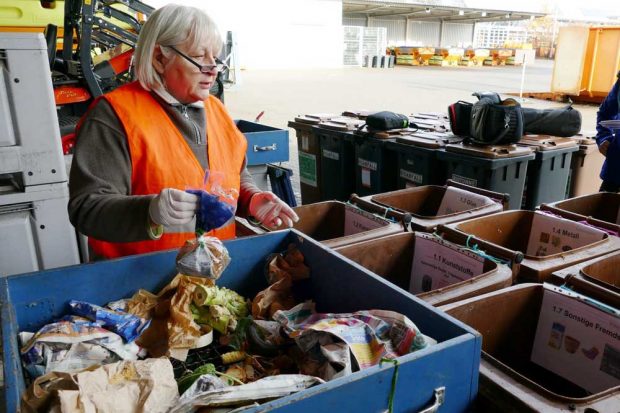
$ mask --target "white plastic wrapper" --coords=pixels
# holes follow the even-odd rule
[[[295,374],[280,374],[282,375],[270,376],[245,385],[220,387],[216,379],[201,376],[196,383],[185,392],[179,401],[168,413],[192,413],[203,407],[212,407],[228,406],[232,409],[239,406],[252,405],[256,402],[282,397],[305,389],[314,385],[325,382],[317,377]]]

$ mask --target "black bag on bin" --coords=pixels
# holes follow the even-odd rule
[[[542,109],[523,108],[524,128],[524,133],[529,134],[535,134],[556,136],[563,137],[570,137],[576,135],[581,129],[582,118],[580,112],[570,106],[560,109]]]
[[[368,115],[366,119],[366,125],[370,128],[374,130],[385,131],[395,129],[403,129],[409,127],[409,119],[407,116],[388,111],[383,111]]]
[[[448,112],[451,130],[454,135],[466,137],[470,135],[471,114],[473,103],[462,101],[457,102],[448,106]]]
[[[498,104],[494,103],[494,99],[483,97],[472,106],[470,134],[470,142],[474,144],[483,145],[503,145],[512,144],[518,142],[523,135],[523,115],[521,106],[517,101],[511,98],[505,100]]]
[[[500,95],[496,92],[484,91],[486,92],[476,92],[472,93],[472,97],[473,95],[479,99],[486,98],[484,97],[491,99],[493,103],[497,104],[501,104],[502,101]]]

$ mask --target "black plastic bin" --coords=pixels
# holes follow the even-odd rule
[[[387,147],[387,144],[394,140],[379,139],[373,138],[366,135],[355,135],[355,190],[358,195],[362,196],[391,191],[397,189],[397,153]]]
[[[501,193],[508,193],[510,196],[509,209],[520,209],[525,180],[529,161],[535,158],[530,148],[513,145],[499,146],[485,146],[479,147],[460,144],[455,145],[446,145],[446,151],[438,151],[437,156],[444,164],[448,178],[468,185],[482,188]]]
[[[414,186],[433,185],[442,185],[446,180],[445,169],[438,166],[438,159],[436,153],[444,148],[446,144],[461,140],[461,139],[451,134],[430,132],[417,132],[410,135],[399,137],[393,142],[386,143],[386,148],[397,153],[397,189],[402,189]]]
[[[296,117],[294,121],[288,121],[288,127],[293,128],[296,133],[298,149],[299,173],[300,185],[302,204],[306,204],[315,203],[323,200],[320,182],[321,164],[320,143],[319,139],[313,131],[313,126],[318,124],[321,121],[336,116],[319,114],[320,115],[308,115]]]
[[[322,200],[337,200],[346,201],[355,190],[355,157],[354,136],[351,131],[332,130],[321,126],[316,126],[313,130],[316,135],[319,139],[321,152],[320,156],[321,160],[320,181]]]
[[[538,135],[524,136],[518,145],[525,145],[535,150],[535,159],[529,162],[522,204],[522,208],[532,210],[543,203],[558,201],[564,199],[571,165],[571,160],[573,153],[580,149],[574,139]]]

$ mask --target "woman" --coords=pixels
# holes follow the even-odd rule
[[[597,133],[596,140],[600,151],[606,158],[601,171],[600,176],[603,182],[600,188],[601,192],[620,192],[620,144],[613,129],[600,125],[600,121],[611,120],[616,120],[620,119],[620,72],[617,73],[618,79],[601,105],[597,113]]]
[[[223,64],[216,59],[223,42],[213,21],[200,9],[176,5],[167,5],[152,14],[142,29],[135,52],[135,74],[138,81],[121,87],[96,100],[78,127],[75,153],[71,170],[69,213],[71,221],[78,230],[89,237],[89,244],[95,256],[109,258],[179,247],[193,235],[193,222],[198,204],[198,196],[183,191],[187,188],[202,188],[205,169],[224,177],[222,186],[235,194],[238,215],[251,215],[270,228],[290,227],[298,218],[292,209],[270,192],[262,192],[255,185],[246,168],[246,141],[221,103],[208,92]],[[235,236],[233,223],[213,231],[213,235],[224,240]]]

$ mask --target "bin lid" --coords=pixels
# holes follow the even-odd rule
[[[446,113],[440,112],[418,112],[420,113],[415,113],[410,115],[410,117],[418,118],[422,119],[439,120],[449,121],[449,119]]]
[[[444,120],[440,120],[424,118],[419,118],[414,116],[410,116],[409,119],[411,125],[415,124],[419,130],[424,130],[442,132],[447,132],[449,129],[449,125],[448,121]]]
[[[352,131],[357,130],[360,126],[364,124],[364,121],[359,119],[344,116],[340,116],[335,118],[325,121],[319,123],[318,126],[322,128],[341,131]]]
[[[468,144],[461,143],[457,144],[450,144],[446,145],[446,151],[451,152],[462,153],[478,157],[495,159],[515,157],[529,155],[534,151],[530,148],[525,146],[509,145],[477,146]]]
[[[576,141],[570,138],[558,137],[546,135],[525,135],[517,144],[527,146],[537,151],[556,150],[566,148],[573,147],[577,145]]]
[[[385,131],[381,130],[375,130],[365,125],[363,128],[355,130],[355,134],[362,137],[370,137],[378,139],[392,139],[396,138],[412,133],[413,130],[407,128],[401,129],[393,129]]]
[[[596,132],[594,131],[591,131],[587,132],[581,132],[578,134],[571,137],[569,138],[574,140],[580,145],[597,145],[596,138]]]
[[[403,144],[423,147],[428,148],[442,148],[449,144],[462,142],[463,138],[455,136],[451,133],[429,132],[420,131],[397,137],[396,142]]]
[[[311,124],[318,124],[318,123],[330,120],[330,119],[338,117],[336,114],[318,113],[315,114],[311,114],[299,115],[293,119],[297,122]]]
[[[348,117],[352,117],[364,120],[366,119],[368,115],[378,112],[379,111],[358,110],[346,110],[342,112],[342,116]]]

